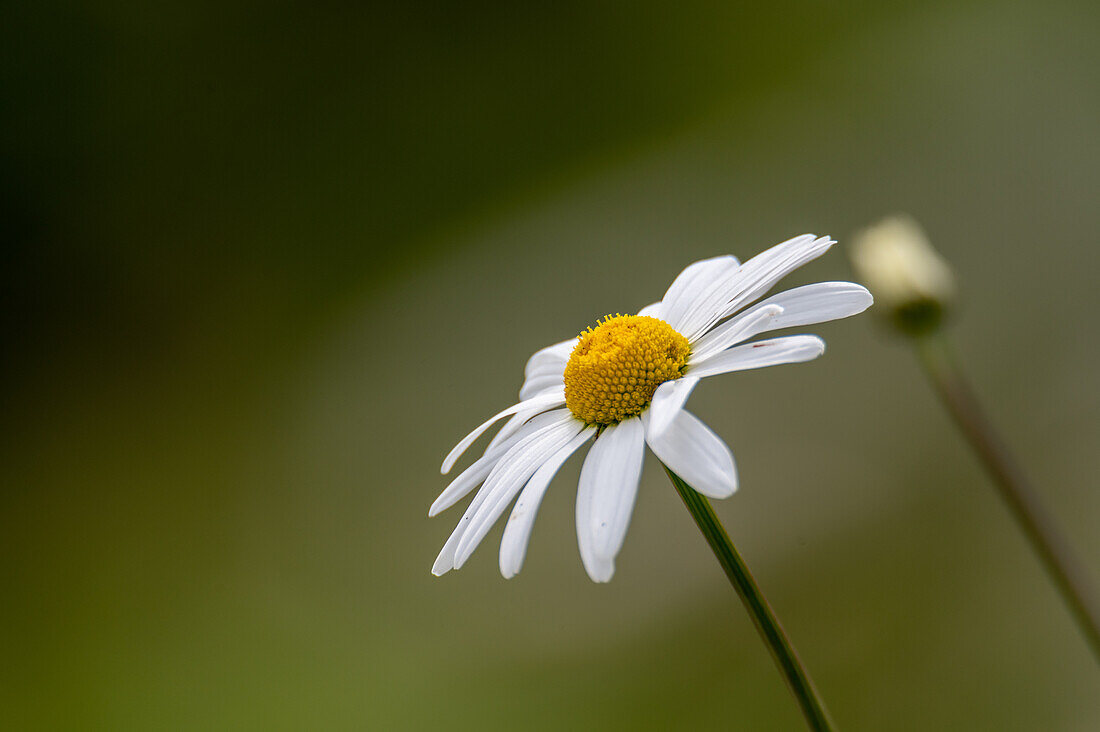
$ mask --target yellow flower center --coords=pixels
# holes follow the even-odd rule
[[[617,315],[607,317],[581,334],[564,371],[566,405],[574,415],[586,423],[611,424],[640,414],[648,405],[657,386],[666,381],[680,378],[690,352],[689,341],[665,322],[654,317]]]

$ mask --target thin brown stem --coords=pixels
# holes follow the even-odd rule
[[[922,364],[938,394],[992,478],[1002,497],[1056,585],[1095,655],[1100,661],[1100,609],[1085,572],[1035,489],[1008,448],[997,434],[964,376],[958,362],[942,335],[934,334],[914,339]]]

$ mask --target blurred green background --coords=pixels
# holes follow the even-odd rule
[[[1100,217],[1100,12],[1095,2],[649,3],[25,3],[6,6],[0,29],[0,199],[2,317],[0,726],[9,729],[799,729],[802,722],[764,647],[652,456],[614,582],[590,584],[577,556],[572,513],[579,459],[559,473],[541,512],[523,574],[507,582],[496,571],[497,529],[463,570],[436,580],[428,570],[461,510],[428,520],[442,456],[467,430],[514,399],[527,355],[612,313],[651,303],[689,261],[727,251],[745,258],[795,233],[831,233],[842,245],[783,284],[852,277],[841,248],[854,230],[898,209],[915,214],[956,269],[965,294],[953,334],[982,394],[1096,579],[1100,565],[1098,272]],[[1092,730],[1100,727],[1100,672],[1033,556],[918,374],[910,354],[869,316],[818,327],[831,349],[816,363],[731,375],[700,387],[691,407],[735,449],[743,489],[718,507],[844,730]]]

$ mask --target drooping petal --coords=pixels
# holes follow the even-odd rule
[[[519,396],[521,400],[528,399],[552,387],[562,383],[562,378],[566,364],[571,353],[577,342],[577,337],[557,343],[542,349],[534,354],[528,361],[525,370],[524,382],[520,389]]]
[[[658,386],[654,393],[651,403],[647,411],[650,424],[648,429],[658,434],[664,431],[672,422],[685,403],[692,391],[699,382],[700,378],[692,374],[676,380],[665,382]]]
[[[636,315],[658,318],[659,319],[663,319],[663,303],[659,300],[658,302],[652,303],[642,308]]]
[[[571,441],[543,463],[533,475],[518,497],[505,528],[500,549],[499,564],[502,575],[509,579],[518,574],[522,566],[539,506],[552,479],[565,461],[578,449],[596,434],[596,426],[588,426],[575,436]]]
[[[455,568],[454,560],[457,547],[463,536],[472,517],[484,502],[489,492],[483,484],[448,538],[438,555],[431,570],[433,575],[441,576]]]
[[[484,487],[486,495],[482,503],[471,517],[455,550],[454,567],[459,569],[471,555],[515,496],[544,462],[551,457],[583,429],[583,425],[566,410],[559,410],[562,414],[557,421],[520,440],[500,461],[487,478]]]
[[[679,332],[683,333],[682,326],[684,318],[692,309],[700,296],[708,291],[714,283],[720,281],[730,273],[737,270],[739,263],[737,259],[730,255],[723,255],[693,263],[683,270],[668,289],[662,301],[662,319]]]
[[[563,385],[564,364],[560,370],[548,373],[540,373],[540,375],[527,379],[524,383],[519,393],[520,400],[528,399],[552,387],[559,385]]]
[[[506,440],[510,438],[525,424],[530,420],[531,416],[527,413],[521,411],[514,414],[508,420],[497,432],[490,441],[486,449],[486,454],[495,448]]]
[[[483,482],[497,463],[516,442],[537,429],[537,423],[529,421],[512,431],[510,435],[487,448],[485,454],[459,474],[441,493],[429,508],[429,517],[434,516],[452,506]]]
[[[589,537],[588,552],[596,561],[589,574],[597,582],[608,581],[613,571],[613,563],[623,543],[637,493],[644,455],[644,428],[639,418],[635,417],[605,428],[590,451],[582,468],[578,489],[578,505],[584,493],[589,515],[586,526],[578,523],[578,536],[585,531]]]
[[[529,378],[541,369],[549,365],[555,367],[559,362],[563,367],[577,341],[577,336],[567,340],[556,343],[539,350],[529,358],[524,371],[525,378]]]
[[[592,494],[595,486],[591,483],[580,482],[578,486],[575,513],[575,519],[579,552],[586,572],[594,582],[606,582],[610,580],[614,571],[614,565],[613,561],[595,556],[593,548],[594,539],[591,531],[592,501]],[[585,461],[591,458],[591,449]],[[598,437],[596,445],[600,442]]]
[[[462,536],[464,528],[463,522],[460,522],[454,529],[442,548],[433,564],[431,571],[434,576],[441,576],[454,569],[454,559],[455,549]],[[475,502],[484,489],[482,489],[475,498]]]
[[[550,376],[538,376],[528,379],[522,388],[519,395],[521,400],[527,400],[553,393],[560,389],[564,389],[563,371]],[[489,447],[492,447],[513,434],[534,414],[538,413],[539,409],[518,412],[512,416],[490,441]]]
[[[680,410],[672,423],[661,434],[651,435],[648,430],[649,415],[643,412],[642,418],[647,427],[646,442],[657,458],[699,493],[717,499],[727,498],[737,490],[737,477],[735,463],[731,452],[724,442],[700,420],[686,410]]]
[[[537,379],[548,375],[559,374],[563,372],[571,351],[571,349],[562,355],[556,354],[548,354],[543,356],[538,364],[525,373],[524,384],[525,384],[533,379]]]
[[[530,432],[512,442],[502,457],[496,462],[485,482],[472,500],[439,554],[432,569],[433,574],[440,575],[455,568],[455,561],[457,550],[471,523],[478,514],[493,492],[497,481],[490,482],[495,473],[499,475],[503,462],[513,463],[527,454],[534,440],[544,436],[548,430],[554,430],[564,424],[569,415],[568,410],[557,410],[553,412],[538,415],[530,422]]]
[[[700,362],[717,353],[774,327],[773,322],[783,311],[783,307],[773,304],[756,307],[731,319],[702,336],[692,347],[690,362]]]
[[[477,427],[453,448],[444,460],[441,469],[441,473],[447,474],[458,459],[473,442],[493,424],[503,417],[522,412],[529,412],[530,416],[565,403],[564,387],[531,398],[520,402],[498,413]]]
[[[825,342],[816,336],[802,335],[775,338],[736,346],[721,352],[701,362],[690,366],[689,377],[702,378],[730,372],[811,360],[823,354],[825,350]]]

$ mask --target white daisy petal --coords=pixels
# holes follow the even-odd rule
[[[612,560],[598,557],[593,552],[593,535],[591,531],[592,502],[593,484],[582,482],[578,486],[575,513],[575,519],[579,552],[586,572],[594,582],[608,582],[612,577],[614,570],[614,564]],[[591,449],[585,461],[591,458]]]
[[[483,482],[485,478],[503,455],[515,442],[510,440],[495,448],[490,450],[455,478],[440,494],[430,507],[428,513],[429,517],[433,517],[452,506]]]
[[[549,355],[545,357],[525,375],[525,383],[533,379],[539,378],[547,375],[558,374],[562,373],[568,360],[569,353],[559,358],[555,355]]]
[[[643,412],[642,419],[647,428],[646,441],[650,448],[663,464],[678,475],[699,493],[717,499],[727,498],[737,490],[737,474],[732,454],[724,442],[702,422],[686,410],[680,410],[671,425],[660,434],[651,435],[648,430],[649,417]]]
[[[775,246],[744,263],[735,271],[711,285],[706,292],[701,294],[692,309],[685,317],[678,330],[693,343],[718,322],[760,297],[786,274],[821,255],[835,242],[827,237],[817,237],[807,234],[789,240]]]
[[[527,379],[524,384],[519,393],[520,399],[528,399],[543,391],[547,390],[551,387],[563,384],[564,364],[561,370]]]
[[[492,490],[491,486],[483,485],[472,500],[436,559],[432,572],[438,576],[454,568],[454,561],[457,548],[471,521],[481,508]],[[568,410],[556,410],[561,413],[545,413],[534,417],[524,431],[524,435],[509,442],[504,455],[497,460],[490,471],[490,476],[502,460],[525,439],[538,432],[561,422]]]
[[[650,406],[647,411],[650,422],[649,429],[658,434],[667,429],[683,406],[694,388],[701,379],[693,374],[676,380],[665,382],[658,386],[653,395]]]
[[[511,417],[492,439],[488,446],[490,448],[511,436],[534,415],[544,410],[544,407],[537,406],[533,408],[518,412]],[[556,393],[564,388],[563,376],[560,374],[553,378],[546,379],[536,385],[530,392],[525,394],[526,384],[520,393],[521,400],[527,400],[546,395]]]
[[[575,436],[571,441],[543,463],[533,475],[518,497],[505,528],[500,549],[499,563],[502,575],[509,579],[515,576],[521,569],[524,560],[536,515],[542,499],[553,477],[567,459],[596,433],[596,426],[588,426]]]
[[[813,235],[804,235],[758,255],[744,265],[742,269],[743,276],[734,284],[738,292],[737,297],[731,298],[725,309],[719,315],[719,320],[729,316],[762,296],[780,280],[794,270],[821,256],[836,242],[828,236],[814,238]]]
[[[691,367],[690,377],[703,378],[729,372],[811,360],[823,354],[825,349],[825,341],[815,336],[798,335],[782,337],[740,345],[721,352]]]
[[[517,412],[500,428],[490,441],[486,449],[486,454],[511,437],[530,419],[530,415],[524,412]]]
[[[542,349],[530,358],[525,368],[524,382],[520,390],[519,395],[521,400],[530,398],[552,386],[562,383],[562,378],[567,361],[578,339],[575,337]]]
[[[814,324],[847,317],[861,313],[873,303],[872,295],[862,285],[846,282],[823,282],[796,288],[779,293],[742,312],[705,334],[693,345],[692,361],[698,363],[720,351],[766,331]]]
[[[613,562],[623,543],[635,501],[644,457],[645,431],[640,419],[635,417],[607,427],[599,437],[587,457],[582,468],[578,490],[590,494],[590,515],[587,529],[590,533],[592,554],[597,558]]]
[[[461,537],[463,527],[461,522],[453,531],[439,553],[432,567],[431,571],[434,576],[441,576],[454,569],[453,562],[455,549]]]
[[[679,332],[683,332],[681,327],[684,317],[693,307],[701,295],[709,291],[710,287],[730,273],[737,270],[739,263],[737,259],[729,254],[693,263],[683,270],[668,289],[662,301],[662,319]]]
[[[458,459],[473,442],[493,424],[503,417],[520,412],[528,412],[532,415],[559,405],[565,402],[564,391],[563,387],[518,403],[498,413],[476,428],[454,447],[444,460],[441,469],[441,473],[447,474]]]
[[[487,494],[482,504],[470,519],[455,551],[454,568],[460,568],[471,555],[516,495],[543,463],[572,439],[584,426],[566,410],[559,410],[564,413],[558,421],[519,441],[500,461],[487,478],[484,487]]]
[[[848,282],[821,282],[791,289],[777,294],[761,302],[753,310],[774,305],[782,307],[783,312],[767,325],[769,330],[810,325],[849,317],[864,311],[873,304],[873,297],[867,289],[860,285]]]
[[[700,338],[692,347],[690,362],[701,362],[708,357],[761,333],[775,328],[772,321],[783,312],[783,307],[773,304],[758,306],[738,316],[715,328]]]
[[[440,576],[454,569],[454,560],[457,547],[465,532],[472,517],[484,502],[488,494],[486,487],[482,486],[455,527],[442,548],[432,567],[432,574]]]
[[[662,315],[663,311],[663,302],[659,301],[642,308],[636,315],[642,316],[653,317],[663,319]]]
[[[572,338],[552,345],[539,350],[529,358],[524,371],[525,378],[529,378],[542,368],[560,363],[563,367],[577,341],[577,337]]]
[[[450,483],[433,503],[429,510],[429,517],[434,516],[455,504],[484,481],[496,464],[517,441],[537,429],[537,423],[527,422],[520,426],[507,437],[496,444],[491,444],[483,456],[473,463]]]
[[[449,568],[460,568],[509,502],[545,459],[582,427],[566,410],[559,410],[559,414],[541,415],[535,420],[538,426],[530,433],[514,442],[493,467],[481,488],[470,503],[440,555],[437,565],[448,551]]]
[[[563,394],[564,384],[551,386],[535,394],[532,398],[546,395],[557,394]],[[564,404],[564,396],[562,401]]]
[[[770,262],[774,262],[782,259],[793,251],[797,251],[812,244],[815,238],[811,235],[802,235],[776,245],[737,267],[727,271],[696,292],[690,307],[673,327],[694,343],[697,338],[707,332],[712,325],[722,319],[722,314],[733,299],[739,297],[748,287],[755,273]]]

